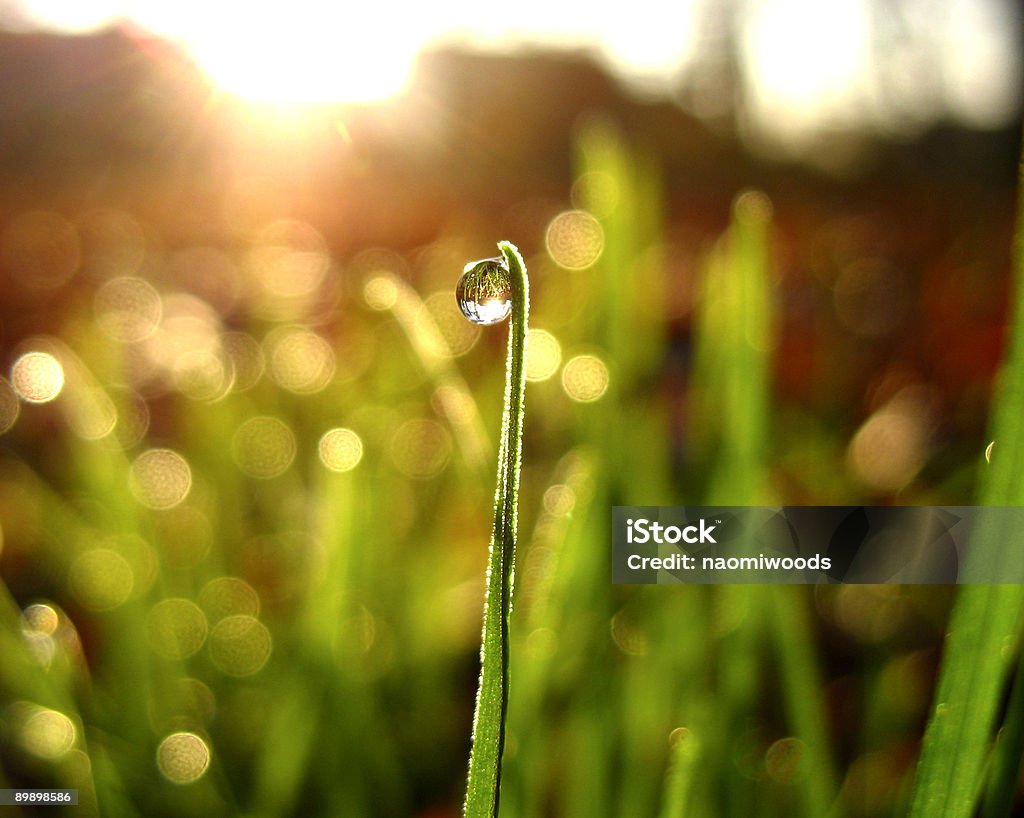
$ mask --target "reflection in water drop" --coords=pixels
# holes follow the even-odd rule
[[[282,421],[274,417],[260,416],[245,421],[237,430],[233,439],[233,451],[236,462],[247,475],[261,479],[269,479],[277,476],[286,471],[293,461],[296,451],[296,441],[291,429]]]
[[[151,449],[140,454],[132,464],[129,475],[130,487],[137,500],[147,507],[155,509],[168,509],[180,503],[189,493],[192,483],[192,477],[189,465],[182,456],[169,449]]]
[[[468,263],[456,286],[456,300],[461,311],[466,318],[475,324],[490,325],[504,320],[511,311],[511,282],[510,273],[503,258],[497,257]]]
[[[992,455],[995,441],[993,439],[986,447],[984,454],[985,459],[987,463],[991,463]]]
[[[33,351],[26,353],[17,359],[11,369],[11,382],[14,389],[23,400],[30,403],[46,403],[56,398],[64,386],[64,371],[59,361],[50,353]]]
[[[539,382],[547,380],[557,371],[561,361],[561,346],[557,339],[548,331],[541,329],[529,329],[528,334],[526,372],[527,380],[534,382]]]
[[[565,366],[562,373],[562,385],[568,396],[578,402],[591,402],[600,398],[606,392],[609,382],[609,373],[607,367],[602,360],[592,355],[580,355],[571,359]]]
[[[251,675],[259,671],[269,659],[272,649],[272,638],[268,629],[254,617],[246,615],[233,615],[223,618],[211,631],[208,649],[211,660],[220,670],[229,675],[241,677]]]
[[[162,741],[157,750],[157,765],[163,775],[172,782],[178,784],[186,784],[198,780],[207,770],[210,760],[210,750],[206,743],[197,735],[187,732],[180,732],[169,735]]]
[[[573,210],[557,215],[548,226],[546,236],[546,245],[550,256],[554,262],[565,269],[574,270],[586,269],[595,263],[602,254],[604,247],[604,231],[599,222],[591,214],[581,210]]]
[[[362,441],[357,433],[348,428],[336,428],[330,430],[323,435],[319,443],[319,456],[324,465],[332,471],[343,472],[353,469],[361,460],[363,453]]]

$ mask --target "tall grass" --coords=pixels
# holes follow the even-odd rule
[[[941,672],[924,741],[914,792],[912,815],[951,818],[973,815],[982,796],[987,768],[994,766],[985,815],[1009,815],[1017,789],[1021,760],[1021,692],[1015,689],[1003,739],[993,756],[992,747],[1007,679],[1019,651],[1024,599],[1024,584],[981,585],[960,587],[952,613]],[[1024,483],[1018,466],[1024,458],[1024,165],[1020,167],[1018,217],[1014,258],[1015,293],[1011,339],[991,415],[992,459],[983,472],[978,502],[985,506],[1024,506]],[[1018,518],[983,516],[973,543],[972,559],[986,561],[995,575],[1006,577],[1009,584],[1021,580],[1017,543],[1022,541]],[[1024,681],[1018,674],[1018,689]]]
[[[502,377],[500,343],[452,324],[451,276],[488,241],[467,222],[414,260],[379,254],[347,259],[321,301],[337,305],[337,322],[317,303],[286,316],[242,309],[231,317],[231,329],[260,341],[272,368],[249,386],[205,399],[172,384],[145,393],[152,421],[145,440],[83,439],[74,432],[75,383],[54,403],[22,406],[17,424],[0,439],[0,786],[77,786],[84,816],[456,815],[464,793],[492,496],[488,462],[497,447]],[[963,589],[951,621],[944,589],[612,586],[608,508],[616,504],[771,504],[789,501],[778,463],[814,459],[806,483],[841,484],[848,427],[794,423],[772,382],[778,351],[777,226],[768,197],[748,192],[735,199],[715,242],[691,247],[666,210],[655,161],[605,123],[590,123],[579,136],[576,206],[596,215],[604,251],[584,270],[556,266],[540,234],[521,237],[535,286],[530,323],[559,340],[562,360],[552,375],[531,384],[531,421],[525,433],[515,615],[508,632],[511,679],[500,804],[502,816],[851,816],[904,815],[912,798],[919,815],[966,814],[977,804],[990,766],[990,814],[1004,814],[1016,797],[1022,696],[1013,692],[993,758],[993,735],[1016,649],[1015,589]],[[137,347],[111,339],[87,310],[54,329],[127,419],[136,399],[120,387],[137,381]],[[1024,360],[1018,332],[994,411],[995,447],[981,502],[1015,504]],[[332,341],[337,372],[319,392],[292,391],[274,364],[275,334],[298,325]],[[132,490],[132,464],[150,448],[171,448],[191,466],[192,489],[177,507],[151,508]],[[238,430],[254,418],[274,418],[290,431],[295,458],[273,475],[271,438],[248,450]],[[339,427],[357,434],[362,459],[336,472],[319,455],[323,434]],[[178,733],[190,733],[209,750],[209,766],[193,780],[185,757],[169,764],[160,747]],[[948,624],[951,629],[931,723],[915,785],[914,764],[934,679],[933,654]],[[562,379],[567,363],[580,355],[599,361],[587,375],[608,380],[581,400]],[[51,350],[70,370],[73,359],[50,341],[25,339],[28,347]],[[32,604],[49,606],[56,624],[33,620]]]

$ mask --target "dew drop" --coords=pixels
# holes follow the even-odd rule
[[[468,263],[465,267],[456,287],[456,299],[461,310],[467,319],[476,324],[489,325],[503,321],[511,312],[511,281],[510,272],[503,259],[498,257]]]

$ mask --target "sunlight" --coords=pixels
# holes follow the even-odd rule
[[[290,104],[344,101],[361,102],[390,98],[400,92],[408,80],[421,37],[408,17],[398,22],[388,18],[386,7],[369,4],[354,12],[351,7],[333,8],[303,0],[286,5],[246,5],[243,17],[235,5],[156,4],[136,12],[138,22],[181,43],[213,83],[226,92],[251,101]]]

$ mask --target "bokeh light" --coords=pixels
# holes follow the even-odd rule
[[[189,493],[192,483],[191,470],[186,460],[179,454],[169,449],[158,448],[148,450],[139,455],[131,465],[129,477],[131,490],[138,501],[149,508],[161,510],[171,508],[182,502]]]
[[[210,634],[208,649],[211,661],[224,673],[237,677],[250,676],[261,670],[268,660],[272,651],[272,638],[268,629],[253,616],[240,614],[223,618],[214,626]]]
[[[580,402],[592,402],[598,400],[607,390],[609,383],[609,375],[608,368],[602,360],[594,355],[585,354],[573,357],[566,364],[562,373],[562,385],[567,395],[574,400]]]
[[[570,486],[563,484],[554,484],[547,489],[543,496],[543,506],[546,511],[553,516],[560,517],[570,515],[576,503],[576,493]]]
[[[231,386],[233,391],[242,392],[251,388],[259,382],[265,370],[265,357],[259,342],[249,334],[242,332],[228,332],[221,337],[221,345],[223,352],[230,364],[232,377]]]
[[[363,455],[363,446],[362,441],[358,434],[351,429],[343,428],[336,428],[328,431],[320,439],[318,449],[320,460],[330,470],[340,472],[350,471],[359,463]]]
[[[790,784],[798,782],[808,773],[808,765],[807,761],[808,749],[805,743],[795,737],[787,737],[776,741],[770,746],[765,755],[765,768],[771,778],[780,784]]]
[[[30,753],[42,759],[55,760],[62,758],[73,748],[77,737],[77,731],[73,722],[64,714],[51,709],[32,704],[22,702],[16,707],[18,727],[18,740],[22,747]]]
[[[209,621],[215,623],[228,616],[237,615],[258,616],[260,608],[259,595],[251,585],[241,578],[232,576],[225,576],[210,580],[201,590],[198,597],[198,603],[205,612]]]
[[[533,328],[529,330],[527,346],[526,376],[529,381],[538,382],[547,380],[557,372],[561,362],[562,353],[560,344],[555,336],[546,330]]]
[[[15,361],[11,371],[11,383],[14,389],[23,400],[30,403],[44,403],[54,400],[60,393],[64,385],[64,371],[59,361],[52,355],[46,352],[34,351],[23,354]]]
[[[76,388],[67,390],[63,402],[68,423],[74,433],[84,440],[100,440],[113,432],[119,420],[115,405],[104,389],[96,385],[90,377],[86,382],[77,384]]]
[[[220,344],[220,317],[209,304],[190,294],[178,292],[163,296],[163,315],[157,330],[141,341],[146,378],[161,377],[174,383],[176,387],[195,399],[209,399],[230,385],[223,364],[217,364],[211,376],[209,360],[219,358],[222,354]]]
[[[45,603],[33,603],[25,608],[21,615],[23,631],[25,629],[52,636],[56,631],[60,621],[59,613],[50,605]]]
[[[277,418],[266,416],[258,416],[245,421],[238,429],[233,438],[233,452],[236,463],[249,476],[261,479],[269,479],[280,475],[288,469],[296,455],[296,443],[294,435],[289,426]]]
[[[31,653],[38,661],[41,666],[48,669],[51,665],[57,650],[57,643],[54,637],[57,633],[60,622],[60,615],[50,604],[42,603],[33,603],[25,608],[20,617],[21,632]]]
[[[116,400],[116,406],[120,406],[120,411],[117,416],[114,431],[117,445],[126,450],[133,448],[142,441],[148,431],[150,423],[150,413],[148,403],[136,392],[126,387],[116,387],[111,390],[114,396],[111,400]]]
[[[398,298],[398,290],[392,275],[390,273],[376,275],[368,279],[364,285],[363,296],[366,303],[370,308],[376,311],[385,311],[394,307]]]
[[[107,611],[118,607],[128,600],[132,592],[134,584],[134,572],[125,558],[115,551],[105,548],[90,548],[76,557],[71,564],[68,576],[68,582],[71,593],[84,608],[94,611]]]
[[[93,302],[97,325],[112,339],[126,343],[132,343],[144,340],[155,332],[162,316],[163,304],[160,295],[153,286],[141,278],[124,276],[110,279],[97,291]]]
[[[78,271],[81,255],[79,238],[75,226],[58,214],[46,211],[29,211],[17,217],[9,223],[0,235],[0,259],[13,279],[23,287],[34,289],[54,289],[66,283]]]
[[[907,387],[869,417],[856,433],[850,443],[847,452],[847,463],[857,478],[873,490],[884,492],[898,491],[917,475],[929,455],[933,422],[933,412],[927,394],[919,387]]]
[[[223,397],[232,385],[230,365],[218,345],[205,348],[185,350],[175,359],[171,372],[171,379],[175,388],[189,398],[199,401],[215,401]]]
[[[205,614],[193,601],[182,598],[170,598],[158,602],[150,611],[146,620],[146,630],[150,645],[155,652],[166,659],[177,661],[193,655],[200,649],[206,640],[208,629],[208,624]]]
[[[211,756],[209,747],[204,740],[194,733],[186,732],[178,732],[165,737],[156,750],[156,761],[160,772],[170,781],[176,784],[189,784],[201,778],[208,768]]]
[[[18,396],[13,387],[7,379],[0,376],[0,434],[4,434],[13,427],[20,413],[20,403]]]
[[[305,311],[324,282],[330,267],[330,260],[324,238],[315,228],[305,222],[285,219],[271,222],[258,233],[246,260],[246,268],[259,289],[262,297],[257,307],[259,311],[271,317],[284,318],[293,317]]]
[[[304,327],[290,326],[278,328],[269,334],[265,341],[271,377],[284,389],[299,394],[311,394],[321,391],[329,384],[335,373],[336,364],[334,352],[331,346],[322,336]]]
[[[393,461],[400,471],[410,477],[417,479],[429,479],[440,473],[446,466],[450,458],[452,445],[450,435],[442,425],[430,419],[412,419],[403,423],[396,431],[390,441],[389,450]]]
[[[551,259],[560,266],[569,270],[581,270],[592,266],[602,254],[604,247],[604,232],[600,222],[589,213],[581,210],[572,210],[560,214],[551,221],[546,232],[546,246]]]

